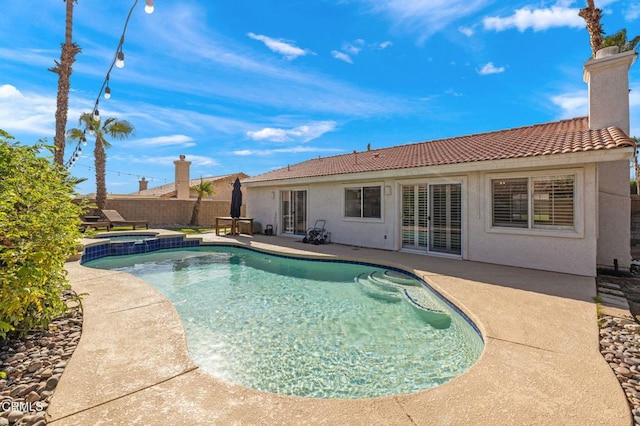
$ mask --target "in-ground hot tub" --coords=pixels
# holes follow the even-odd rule
[[[90,243],[85,243],[84,252],[81,259],[81,263],[101,258],[107,256],[115,256],[145,253],[163,249],[194,247],[200,246],[200,239],[192,238],[188,239],[185,234],[174,232],[151,232],[146,230],[144,231],[120,231],[104,233],[94,236]]]

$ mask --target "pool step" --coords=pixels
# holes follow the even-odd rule
[[[370,283],[375,286],[386,291],[396,292],[400,292],[404,289],[403,285],[387,279],[385,278],[384,274],[379,271],[375,271],[369,274],[367,278]]]
[[[356,280],[362,290],[366,295],[380,300],[396,302],[402,299],[408,302],[416,311],[419,316],[435,328],[448,328],[451,322],[450,316],[445,312],[438,308],[438,302],[421,286],[416,286],[413,282],[418,282],[413,279],[411,284],[403,285],[397,282],[401,279],[408,282],[408,278],[398,276],[390,275],[377,271],[375,271],[369,275],[363,274],[359,275]]]
[[[451,321],[451,317],[443,311],[433,306],[425,296],[425,292],[423,289],[405,288],[403,293],[410,302],[412,307],[417,310],[419,316],[435,328],[442,329],[449,328]]]
[[[380,300],[393,303],[401,301],[403,297],[401,293],[397,290],[393,291],[389,291],[382,288],[372,283],[368,278],[367,274],[360,274],[355,280],[359,285],[360,289],[368,296]]]
[[[399,272],[390,270],[385,270],[382,274],[383,278],[389,281],[399,284],[407,286],[420,286],[420,284],[417,280]]]

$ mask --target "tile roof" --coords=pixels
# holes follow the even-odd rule
[[[176,197],[175,182],[172,182],[167,184],[132,193],[128,195],[145,196],[157,196],[165,198]],[[237,174],[242,179],[248,175],[241,173],[209,177],[202,177],[203,181],[208,181],[215,182],[233,177],[234,179]],[[192,179],[188,182],[190,187],[200,184],[200,178],[196,179]]]
[[[510,159],[602,150],[635,146],[630,138],[620,129],[613,127],[596,130],[588,130],[588,116],[565,120],[491,132],[410,144],[313,159],[292,165],[244,180],[243,183],[258,182],[356,173],[475,162],[491,160]]]

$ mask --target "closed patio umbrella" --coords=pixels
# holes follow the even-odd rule
[[[230,215],[233,218],[239,218],[240,216],[242,201],[242,193],[240,188],[241,186],[239,179],[238,177],[233,184],[234,188],[232,192]]]

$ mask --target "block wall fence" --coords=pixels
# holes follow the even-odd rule
[[[124,198],[107,198],[105,209],[110,210],[117,210],[126,220],[147,220],[151,226],[155,227],[173,225],[189,225],[191,218],[195,200]],[[199,222],[199,226],[211,227],[215,225],[215,217],[228,217],[230,213],[230,201],[202,200],[200,209]],[[245,204],[241,208],[241,214],[245,216]],[[95,204],[95,199],[89,201]]]

